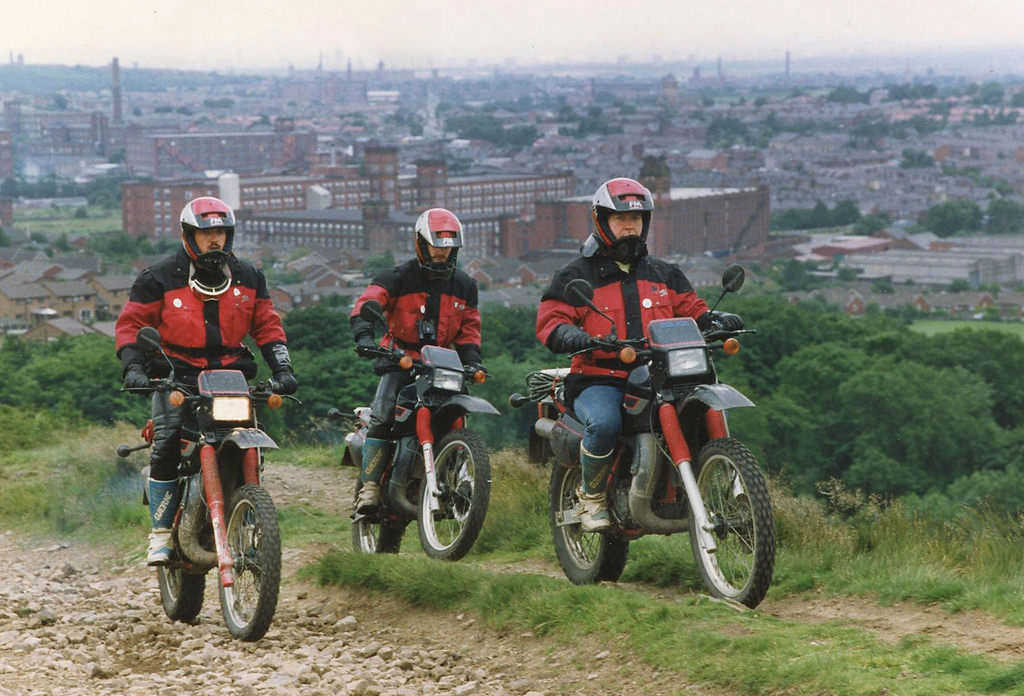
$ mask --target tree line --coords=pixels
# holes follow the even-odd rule
[[[1020,509],[1024,490],[1024,341],[1009,333],[968,329],[928,337],[912,331],[906,318],[884,313],[852,318],[817,301],[793,305],[774,295],[731,296],[727,309],[740,313],[757,333],[746,337],[739,355],[716,358],[721,378],[747,394],[758,406],[730,413],[731,428],[760,457],[765,469],[801,493],[814,493],[819,483],[835,479],[850,487],[886,496],[922,501],[930,511],[949,510],[960,504],[981,502],[1012,513]],[[0,453],[46,440],[48,431],[77,424],[128,421],[142,425],[148,416],[148,400],[120,392],[120,368],[110,338],[94,335],[39,344],[8,336],[0,350],[0,368],[6,385],[0,394]],[[338,443],[343,434],[324,417],[331,406],[346,410],[369,403],[377,382],[368,362],[355,356],[345,307],[323,305],[294,310],[285,319],[303,404],[264,414],[263,425],[279,441],[316,439]],[[509,393],[525,390],[525,377],[530,370],[568,365],[566,357],[553,355],[534,338],[534,308],[483,307],[483,359],[491,375],[486,383],[470,389],[502,410],[502,417],[474,416],[471,426],[483,435],[493,449],[525,445],[535,412],[533,408],[512,409],[506,404]]]

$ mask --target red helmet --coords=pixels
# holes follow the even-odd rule
[[[449,210],[442,208],[432,208],[422,213],[416,221],[414,230],[416,254],[421,268],[435,276],[446,278],[451,276],[455,269],[458,250],[463,244],[463,227],[458,218]],[[429,252],[429,246],[440,248],[450,248],[451,252],[444,262],[432,262]]]
[[[193,262],[199,261],[202,266],[201,253],[196,243],[194,234],[197,229],[209,229],[213,228],[224,229],[226,233],[226,238],[223,253],[230,253],[232,248],[235,224],[235,217],[231,208],[221,200],[214,197],[205,196],[196,198],[188,202],[181,211],[180,218],[182,240],[184,248]],[[219,265],[223,264],[222,260]]]
[[[603,183],[594,194],[592,201],[592,213],[598,240],[602,246],[610,248],[616,240],[608,225],[608,216],[614,212],[640,212],[643,220],[641,239],[645,242],[648,236],[654,203],[652,193],[638,181],[628,178],[614,178]]]

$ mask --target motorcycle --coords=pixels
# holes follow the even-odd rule
[[[156,567],[162,606],[169,619],[190,623],[199,613],[203,603],[207,571],[218,568],[221,614],[232,637],[254,642],[264,635],[272,622],[278,599],[281,570],[281,543],[276,510],[268,492],[261,485],[264,464],[263,449],[278,448],[273,439],[259,428],[253,406],[257,402],[276,409],[284,403],[281,395],[274,393],[274,379],[251,387],[241,371],[232,369],[209,369],[201,371],[194,386],[175,379],[173,364],[160,345],[160,333],[154,327],[141,328],[135,342],[154,355],[160,353],[172,367],[167,378],[151,380],[149,388],[128,390],[140,393],[167,391],[172,406],[184,408],[178,481],[182,492],[172,528],[173,552],[170,563]],[[142,431],[143,445],[120,445],[116,451],[121,458],[152,445],[154,433],[151,418]],[[148,505],[148,492],[143,485],[143,505]],[[144,482],[148,477],[148,466],[142,472]]]
[[[462,558],[474,544],[484,523],[490,495],[491,477],[488,449],[482,438],[466,427],[469,413],[501,415],[499,411],[485,399],[467,394],[467,378],[481,384],[487,377],[483,370],[464,367],[456,350],[433,345],[424,345],[416,361],[399,349],[380,346],[360,352],[364,357],[385,359],[412,373],[414,379],[398,393],[392,429],[392,452],[380,482],[381,502],[376,513],[352,515],[352,540],[355,551],[366,553],[398,553],[407,523],[416,519],[421,547],[429,557],[452,561]],[[343,420],[350,431],[346,436],[341,464],[361,468],[361,455],[371,411],[363,405],[348,415],[333,407],[328,413],[329,420]],[[387,326],[379,304],[370,302],[360,310],[363,320]],[[357,498],[363,483],[359,482],[354,493]]]
[[[553,460],[549,491],[549,518],[557,558],[568,579],[577,585],[617,580],[625,567],[630,541],[648,534],[668,535],[686,532],[704,585],[712,595],[756,608],[771,584],[775,558],[774,515],[768,489],[755,457],[746,446],[730,435],[725,411],[755,405],[735,388],[718,381],[712,357],[713,348],[730,355],[740,350],[737,335],[755,331],[712,328],[702,332],[691,317],[651,320],[645,339],[617,340],[614,321],[592,303],[593,289],[584,279],[573,279],[565,289],[571,303],[589,307],[613,326],[608,336],[598,339],[602,350],[617,350],[622,361],[632,365],[623,395],[623,424],[606,488],[612,528],[604,533],[582,533],[579,521],[580,447],[584,427],[565,400],[564,382],[570,368],[541,369],[527,375],[528,395],[516,393],[508,398],[513,408],[536,402],[538,415],[531,431],[529,453],[531,461]],[[723,290],[711,309],[728,293],[739,290],[746,274],[742,266],[730,266],[722,276]]]

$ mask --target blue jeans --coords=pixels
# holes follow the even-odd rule
[[[583,446],[591,455],[600,456],[610,453],[615,445],[622,426],[621,406],[625,387],[610,385],[594,385],[584,389],[575,399],[573,406],[576,416],[584,424]]]

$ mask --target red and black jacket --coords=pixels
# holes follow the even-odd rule
[[[380,344],[387,347],[396,346],[414,358],[418,358],[421,347],[427,344],[455,348],[464,364],[480,363],[481,323],[478,307],[478,290],[476,282],[461,270],[456,270],[448,279],[431,279],[421,268],[417,260],[413,259],[378,275],[355,302],[350,317],[354,340],[358,341],[362,336],[373,336],[373,326],[358,315],[364,303],[376,300],[384,309],[390,335],[380,340]],[[423,341],[422,328],[425,322],[434,327],[436,339]]]
[[[695,292],[689,281],[678,266],[645,255],[626,272],[610,258],[600,255],[576,258],[557,272],[542,297],[537,316],[536,333],[539,340],[555,353],[569,352],[559,339],[566,333],[558,328],[564,325],[579,327],[592,336],[608,336],[611,327],[608,321],[587,307],[573,307],[564,295],[566,283],[580,277],[594,287],[593,303],[615,321],[615,334],[621,338],[640,338],[647,335],[647,326],[651,320],[678,317],[693,317],[701,324],[707,324],[707,305]],[[615,352],[593,351],[573,357],[570,370],[573,393],[593,383],[616,383],[626,378],[631,367],[621,362]]]
[[[273,308],[264,274],[249,263],[230,255],[228,261],[231,272],[231,285],[225,293],[205,302],[196,295],[188,285],[190,261],[186,251],[182,250],[142,271],[131,288],[129,299],[115,325],[116,349],[126,370],[131,363],[142,363],[152,377],[166,370],[166,361],[152,360],[147,366],[142,350],[134,343],[137,332],[142,326],[153,326],[159,330],[164,349],[175,362],[187,371],[197,373],[200,369],[228,367],[242,370],[249,379],[256,375],[256,365],[250,352],[242,343],[247,334],[252,336],[272,371],[280,369],[272,350],[274,345],[287,343],[280,316]]]

